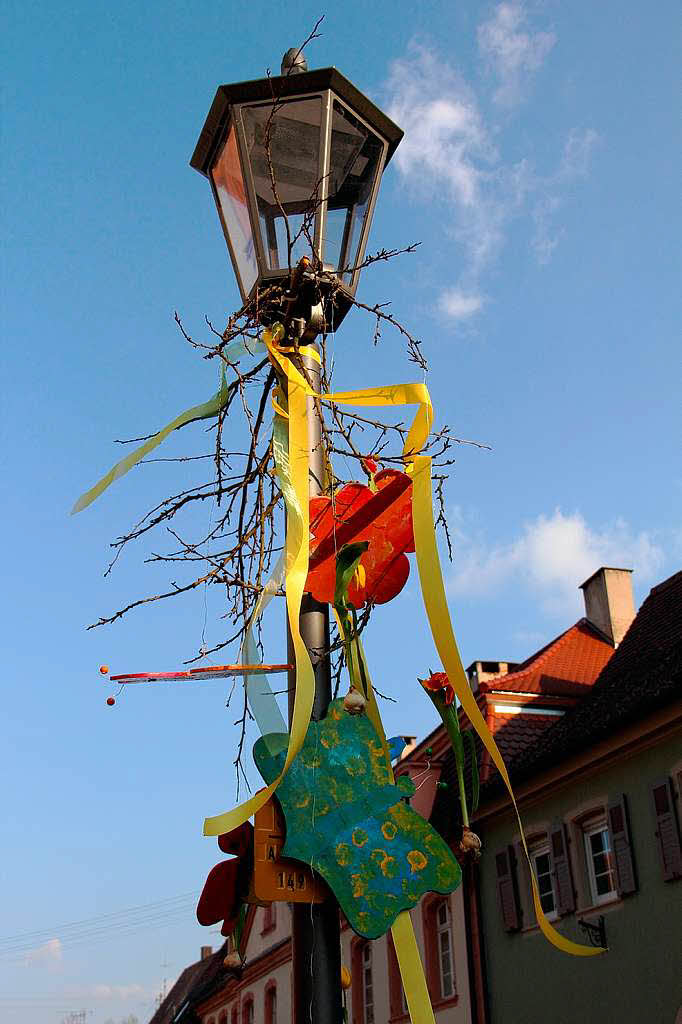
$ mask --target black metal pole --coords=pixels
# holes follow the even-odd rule
[[[341,1024],[343,1018],[341,984],[340,918],[337,901],[331,898],[320,904],[292,904],[293,1020],[298,1024]],[[317,603],[310,595],[304,595],[300,616],[300,631],[312,661],[315,678],[315,690],[312,717],[316,722],[325,717],[331,698],[331,668],[329,654],[329,605]],[[321,492],[325,473],[320,421],[312,398],[308,398],[307,412],[310,456],[310,496]],[[319,364],[311,357],[305,357],[304,363],[314,389],[319,390]],[[289,675],[289,722],[292,716],[296,681],[294,670]],[[293,664],[293,653],[288,636],[289,662]]]

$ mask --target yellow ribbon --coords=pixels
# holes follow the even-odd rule
[[[285,486],[283,490],[287,512],[286,559],[286,594],[287,612],[295,656],[296,688],[287,755],[280,775],[267,787],[231,811],[206,819],[204,823],[204,834],[213,836],[228,832],[242,824],[270,799],[298,753],[302,747],[310,720],[314,696],[314,674],[309,655],[300,633],[299,622],[301,600],[308,573],[309,553],[309,456],[307,414],[308,385],[289,360],[283,360],[282,367],[287,380],[289,452],[288,463],[284,473],[291,482],[291,488]]]
[[[411,917],[409,911],[402,911],[392,925],[391,929],[403,987],[406,997],[411,1020],[417,1024],[436,1024],[420,954],[417,944]],[[367,702],[366,713],[380,738],[386,757],[389,781],[393,783],[394,779],[389,749],[369,671],[361,639],[356,636],[355,643],[357,656],[362,665],[367,687]],[[337,622],[341,633],[341,624],[335,610]]]
[[[507,788],[516,814],[524,851],[529,863],[534,905],[539,926],[548,941],[564,952],[577,956],[594,956],[606,951],[601,947],[591,947],[576,943],[562,936],[548,921],[541,906],[539,892],[524,834],[522,822],[509,777],[503,758],[471,692],[457,647],[446,599],[441,566],[436,544],[433,514],[430,457],[414,456],[412,469],[413,486],[412,507],[416,557],[422,593],[432,635],[444,669],[465,713],[491,756]]]
[[[271,797],[303,744],[310,718],[314,693],[314,678],[311,662],[299,631],[300,604],[308,572],[309,554],[308,476],[309,460],[306,402],[308,396],[324,401],[354,406],[393,406],[416,404],[418,408],[404,444],[403,456],[413,480],[412,505],[416,557],[423,599],[433,639],[445,670],[467,716],[494,761],[508,789],[518,822],[525,853],[529,863],[534,903],[538,924],[546,938],[558,949],[576,956],[593,956],[605,951],[572,942],[555,930],[545,917],[523,832],[523,826],[504,761],[471,692],[461,662],[449,614],[435,534],[431,478],[431,457],[418,454],[427,442],[433,419],[432,405],[426,384],[407,384],[350,391],[316,396],[303,376],[276,345],[281,335],[272,331],[263,335],[272,361],[287,382],[288,413],[283,410],[279,396],[275,400],[276,411],[289,417],[289,475],[294,494],[284,493],[288,519],[286,547],[287,568],[286,599],[296,663],[296,692],[287,755],[281,775],[267,788],[229,813],[205,820],[204,833],[217,835],[240,825]],[[409,913],[402,912],[391,927],[412,1022],[432,1024],[434,1017]],[[368,714],[384,743],[385,736],[373,691],[369,685]]]
[[[431,477],[431,457],[418,454],[426,445],[433,421],[433,409],[426,384],[413,383],[342,392],[317,396],[322,401],[355,406],[394,406],[417,403],[418,408],[404,444],[403,456],[413,480],[412,507],[416,557],[423,600],[434,642],[449,680],[465,712],[500,773],[509,793],[518,822],[523,848],[529,863],[534,905],[539,926],[546,938],[558,949],[575,956],[594,956],[606,951],[601,947],[586,946],[565,938],[549,923],[541,906],[539,892],[524,834],[521,818],[503,758],[471,692],[461,661],[448,609],[435,534]],[[275,346],[265,338],[272,359],[282,368],[286,365]],[[296,372],[302,387],[312,394],[302,376]]]

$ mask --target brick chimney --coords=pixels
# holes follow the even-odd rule
[[[213,951],[211,946],[201,946],[200,952],[201,952],[200,958],[202,961],[212,956]]]
[[[502,661],[486,661],[478,660],[473,662],[467,667],[466,672],[472,692],[477,693],[480,682],[486,682],[491,679],[514,672],[518,667],[518,663]]]
[[[583,590],[586,618],[617,647],[625,635],[635,616],[635,612],[632,585],[632,570],[619,568],[601,567],[579,587]]]

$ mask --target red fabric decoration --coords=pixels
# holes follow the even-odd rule
[[[221,851],[229,855],[240,856],[244,856],[248,851],[253,840],[253,827],[250,822],[246,822],[230,832],[218,836],[218,845]]]
[[[236,859],[221,862],[211,869],[204,885],[196,911],[199,924],[206,926],[235,917],[238,910],[239,904],[237,889],[237,875],[240,862]]]
[[[222,920],[222,935],[230,935],[236,926],[240,905],[245,899],[251,867],[253,836],[253,827],[248,821],[231,832],[218,836],[218,845],[223,852],[237,855],[232,860],[223,861],[210,870],[204,886],[197,907],[196,914],[199,924],[206,926],[212,925]]]
[[[411,508],[411,478],[404,473],[386,468],[374,477],[376,492],[361,483],[350,483],[341,488],[332,499],[325,495],[314,497],[310,503],[310,566],[305,590],[322,603],[333,603],[336,577],[336,552],[346,543],[365,540],[369,542],[369,548],[360,561],[361,570],[350,585],[348,601],[358,609],[369,599],[378,604],[386,603],[400,593],[409,575],[409,562],[404,553],[414,551],[414,543]]]

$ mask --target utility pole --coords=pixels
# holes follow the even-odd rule
[[[310,905],[302,903],[290,904],[292,915],[293,988],[293,1017],[297,1024],[342,1024],[340,923],[338,903],[331,895],[322,903]],[[311,719],[317,722],[325,717],[331,698],[331,668],[329,652],[329,606],[315,601],[310,594],[304,594],[300,614],[300,632],[311,658],[315,679],[315,692]],[[324,484],[325,470],[320,420],[313,398],[307,397],[307,412],[309,448],[309,492],[311,497],[320,493]],[[303,363],[314,391],[319,394],[320,365],[312,356],[304,356]],[[288,680],[289,725],[292,719],[296,683],[295,668],[290,670]],[[295,664],[288,625],[289,664]]]
[[[161,1002],[166,999],[167,991],[167,978],[166,973],[167,969],[170,965],[167,960],[165,952],[164,955],[164,962],[160,965],[164,971],[164,974],[162,990],[160,1001]]]

